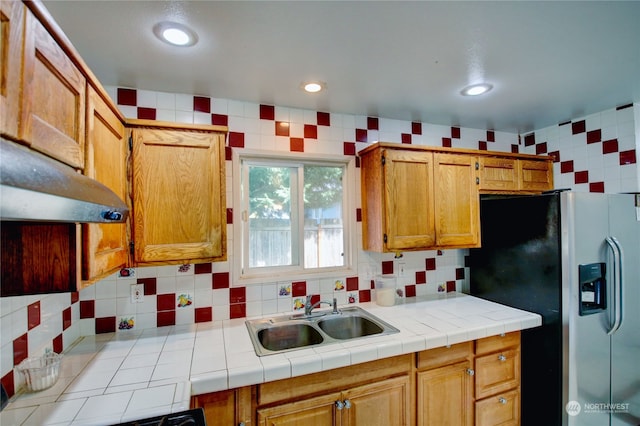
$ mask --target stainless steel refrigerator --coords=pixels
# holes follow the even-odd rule
[[[468,265],[470,269],[470,294],[540,314],[543,318],[541,327],[522,331],[521,357],[522,375],[521,394],[522,408],[521,413],[522,425],[605,426],[640,425],[640,194],[601,194],[566,192],[557,192],[535,196],[485,196],[481,201],[481,226],[482,248],[470,250]]]

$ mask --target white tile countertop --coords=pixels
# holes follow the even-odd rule
[[[459,293],[449,293],[444,295],[407,299],[406,303],[384,308],[371,302],[357,305],[399,329],[399,333],[378,337],[369,337],[260,357],[256,355],[243,319],[239,319],[106,334],[84,337],[64,353],[59,380],[52,388],[40,392],[17,394],[1,413],[0,422],[3,426],[20,425],[108,425],[190,409],[190,396],[245,386],[338,368],[387,357],[439,347],[499,334],[540,326],[542,321],[539,315],[512,308]]]

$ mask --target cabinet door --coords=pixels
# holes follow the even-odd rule
[[[417,373],[417,426],[440,425],[452,425],[469,426],[473,424],[473,382],[472,377],[468,372],[470,365],[469,360],[451,365]]]
[[[226,237],[226,221],[224,155],[224,134],[215,133],[142,128],[133,130],[133,198],[135,261],[139,263],[152,262],[178,263],[204,259],[221,260],[225,259]]]
[[[84,174],[100,182],[109,188],[123,200],[127,199],[126,181],[127,177],[126,165],[127,155],[126,135],[124,125],[93,88],[89,87],[88,93],[87,112],[86,162]],[[113,272],[128,264],[127,224],[83,224],[83,261],[82,276],[83,280],[93,281]]]
[[[523,191],[538,191],[536,192],[551,190],[553,189],[553,163],[550,161],[520,160],[518,161],[520,169],[519,173],[521,177],[520,188]]]
[[[481,157],[479,160],[479,189],[491,191],[517,191],[519,187],[519,172],[516,159],[510,158]]]
[[[341,410],[342,426],[354,426],[365,425],[369,426],[408,425],[410,421],[410,382],[408,376],[402,376],[365,385],[343,392],[342,397],[346,407]]]
[[[340,419],[336,417],[339,415],[335,403],[340,400],[340,393],[332,393],[325,395],[294,402],[284,404],[273,407],[260,409],[257,410],[257,424],[260,426],[295,426],[299,425],[312,426],[323,426],[340,425]],[[362,423],[363,425],[374,423]]]
[[[436,153],[434,157],[434,191],[436,244],[440,247],[476,247],[480,245],[479,206],[479,194],[475,170],[476,156]]]
[[[27,10],[24,51],[22,109],[20,125],[20,138],[29,143],[31,147],[59,160],[73,167],[82,169],[84,165],[85,107],[86,79],[44,27],[31,12]]]
[[[1,133],[12,138],[18,138],[18,127],[21,102],[20,92],[23,45],[25,7],[21,1],[0,1],[0,29],[1,33],[0,46],[0,117],[2,125]]]
[[[514,388],[520,384],[520,353],[518,349],[513,348],[508,350],[503,350],[499,352],[482,356],[477,356],[475,360],[475,369],[476,373],[475,382],[475,395],[477,400],[507,390]]]
[[[475,406],[476,414],[475,426],[515,426],[520,425],[520,392],[518,388],[514,390],[493,396],[480,401],[476,402]]]
[[[384,155],[385,160],[384,171],[384,215],[386,223],[386,248],[390,251],[435,246],[435,239],[434,212],[432,195],[434,186],[433,163],[433,154],[425,152],[385,150]]]

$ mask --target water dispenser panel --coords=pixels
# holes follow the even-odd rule
[[[579,313],[581,316],[593,314],[600,312],[606,309],[606,267],[605,263],[593,263],[589,264],[579,265]]]

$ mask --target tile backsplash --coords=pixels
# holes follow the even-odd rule
[[[39,355],[48,348],[60,353],[82,336],[108,332],[126,332],[130,330],[255,316],[299,309],[307,294],[315,300],[337,298],[339,304],[371,300],[372,277],[381,273],[398,273],[401,262],[403,273],[396,278],[406,297],[445,291],[465,290],[468,280],[468,268],[464,267],[466,250],[429,251],[404,253],[402,259],[394,259],[394,255],[364,252],[360,249],[357,256],[357,274],[296,281],[279,280],[246,286],[233,286],[233,253],[223,262],[194,265],[179,265],[125,269],[78,292],[4,298],[0,299],[0,362],[2,382],[12,395],[21,384],[19,377],[13,373],[14,366],[28,356]],[[610,110],[522,136],[488,129],[472,129],[390,119],[304,110],[183,94],[145,91],[128,88],[106,87],[107,91],[126,117],[178,122],[226,125],[229,129],[227,144],[227,171],[228,247],[233,247],[233,211],[231,151],[237,149],[296,152],[306,155],[324,154],[352,156],[372,142],[379,141],[499,151],[553,155],[556,187],[595,192],[627,192],[640,190],[637,160],[640,126],[640,105]],[[135,284],[143,284],[143,295],[139,303],[131,302],[131,286]],[[355,216],[360,217],[359,188]],[[358,243],[361,247],[361,224],[358,219]]]

